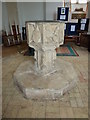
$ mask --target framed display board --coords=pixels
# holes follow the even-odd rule
[[[57,14],[57,20],[66,21],[68,21],[69,8],[67,7],[58,7]]]
[[[66,23],[66,28],[65,35],[68,36],[73,36],[78,35],[78,23],[74,23],[68,22],[70,23]]]
[[[82,31],[88,31],[89,23],[89,18],[84,18],[86,19],[78,19],[79,30]]]

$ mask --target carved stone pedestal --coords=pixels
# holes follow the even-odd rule
[[[54,71],[54,67],[56,56],[56,51],[55,49],[60,46],[59,45],[63,44],[64,38],[64,23],[62,22],[42,22],[38,21],[40,22],[27,22],[26,24],[27,32],[28,40],[28,44],[29,46],[34,48],[35,50],[35,54],[34,58],[36,59],[36,68],[37,72],[38,72],[44,75],[47,74],[52,73]]]
[[[34,55],[35,60],[33,62],[29,61],[26,62],[21,64],[18,68],[14,74],[14,78],[15,82],[19,87],[23,93],[23,94],[26,98],[37,99],[54,99],[58,98],[66,92],[76,85],[77,77],[77,76],[72,66],[73,65],[69,63],[61,60],[56,60],[56,48],[63,44],[64,40],[64,23],[55,21],[53,22],[42,22],[38,21],[40,22],[27,22],[26,24],[28,41],[28,45],[31,47],[35,49],[35,57]]]

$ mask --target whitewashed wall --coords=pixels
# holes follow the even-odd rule
[[[9,34],[10,30],[10,26],[8,26],[14,24],[15,21],[15,24],[18,24],[18,16],[17,9],[17,5],[18,4],[14,3],[6,2],[8,3],[4,2],[2,4],[2,29],[7,31]]]
[[[14,24],[14,21],[17,25],[19,23],[18,18],[17,4],[16,2],[6,2],[6,5],[8,13],[8,18],[10,23],[13,24]]]
[[[2,38],[1,34],[2,26],[2,3],[0,1],[0,45],[2,42]]]
[[[39,3],[41,2],[33,2],[35,3],[31,2],[17,2],[19,3],[13,2],[3,2],[2,9],[3,15],[3,19],[2,17],[3,21],[3,28],[5,31],[5,27],[9,33],[10,29],[9,26],[9,22],[11,25],[14,24],[15,21],[15,24],[19,24],[20,26],[21,29],[24,25],[25,27],[25,21],[36,20],[42,20],[46,19],[44,17],[45,12],[44,14],[45,10],[44,12],[44,4],[43,2]]]
[[[63,7],[64,5],[64,4],[63,0],[61,1],[63,2],[45,2],[47,3],[41,2],[17,2],[4,4],[2,10],[3,8],[3,29],[5,25],[8,31],[9,27],[8,29],[8,25],[9,21],[12,25],[13,24],[14,20],[17,25],[18,23],[20,27],[20,31],[22,27],[25,26],[25,21],[36,20],[53,20],[57,19],[56,13],[57,7]],[[71,15],[69,15],[69,21],[71,21],[75,22],[77,20],[72,19],[74,20],[71,20]],[[76,5],[75,7],[77,7]],[[81,5],[80,7],[82,7]]]
[[[0,30],[2,30],[2,3],[0,1]]]
[[[7,9],[6,4],[4,1],[2,4],[2,28],[3,30],[7,29],[8,32],[9,30],[9,29],[8,22],[9,24],[8,17],[8,13]]]
[[[46,17],[45,15],[47,21],[48,20],[56,20],[57,18],[57,8],[59,7],[63,7],[64,5],[64,3],[62,2],[47,2],[46,5]]]
[[[17,4],[18,10],[19,22],[21,26],[25,26],[25,21],[38,20],[44,20],[44,3],[42,2],[24,2],[26,3],[22,2],[18,2]]]

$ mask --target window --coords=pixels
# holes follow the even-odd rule
[[[87,3],[88,0],[71,0],[71,3],[78,3],[76,2],[81,3]]]
[[[78,0],[79,3],[87,3],[87,0]]]
[[[71,0],[71,3],[77,3],[78,0]]]

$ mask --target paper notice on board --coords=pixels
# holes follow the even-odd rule
[[[60,15],[60,20],[65,20],[66,19],[66,15]]]
[[[81,23],[86,23],[86,19],[81,19]]]
[[[71,25],[71,31],[75,31],[75,25]]]
[[[80,30],[85,30],[85,24],[81,24],[81,26]]]

